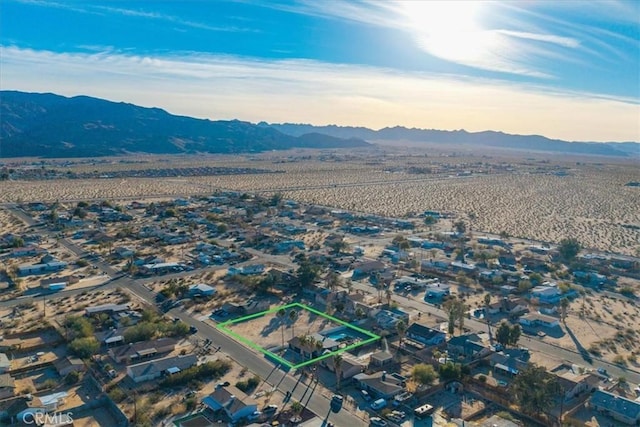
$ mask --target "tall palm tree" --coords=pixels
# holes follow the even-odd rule
[[[487,324],[490,343],[492,342],[491,327],[489,316],[489,309],[491,302],[491,294],[487,293],[484,297],[484,316]]]
[[[397,355],[398,355],[407,329],[407,327],[406,323],[402,320],[401,320],[396,323],[396,329],[399,337],[398,350],[396,354]]]
[[[295,335],[295,321],[297,320],[298,316],[298,312],[295,310],[291,310],[288,315],[288,317],[291,323],[292,329],[292,339]]]
[[[388,287],[385,291],[386,301],[387,299],[387,305],[390,306],[392,296],[392,292]]]
[[[277,317],[279,318],[281,327],[282,341],[282,345],[284,348],[284,317],[286,316],[286,312],[284,308],[281,308],[281,309],[277,311]]]
[[[342,374],[342,364],[343,358],[341,354],[337,354],[333,356],[333,363],[336,376],[336,389],[338,390],[340,389],[340,385]]]
[[[565,297],[560,300],[561,310],[561,318],[563,323],[567,322],[566,321],[567,314],[569,305],[569,300]]]

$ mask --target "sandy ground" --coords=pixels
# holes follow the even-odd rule
[[[306,310],[297,310],[298,317],[293,323],[288,317],[289,311],[287,311],[287,317],[283,320],[279,319],[275,314],[270,314],[243,322],[229,325],[228,328],[235,333],[243,337],[264,348],[268,348],[282,345],[283,331],[285,344],[289,340],[295,336],[308,335],[336,326],[332,322]]]
[[[446,175],[418,175],[402,172],[388,173],[387,169],[421,163],[420,158],[386,159],[381,165],[370,161],[330,162],[315,161],[284,163],[261,161],[243,162],[234,157],[218,165],[239,165],[285,171],[280,174],[232,175],[184,178],[144,179],[101,179],[81,181],[19,182],[2,183],[9,189],[0,195],[0,201],[108,199],[170,195],[207,194],[219,189],[232,189],[240,191],[282,191],[286,197],[317,204],[393,216],[427,210],[444,210],[476,214],[472,229],[497,233],[504,230],[512,235],[546,241],[557,241],[566,236],[575,236],[586,246],[608,251],[634,254],[638,249],[640,230],[623,227],[623,225],[640,225],[640,199],[637,188],[623,185],[638,178],[637,165],[623,164],[571,165],[569,176],[558,176],[548,173],[537,173],[535,165],[525,163],[515,164],[512,172],[463,178]]]

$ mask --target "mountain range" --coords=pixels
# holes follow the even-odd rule
[[[579,154],[640,157],[640,144],[635,142],[615,143],[571,142],[552,139],[536,135],[513,135],[493,131],[475,132],[391,127],[375,130],[362,127],[316,126],[305,124],[271,124],[264,122],[256,124],[237,120],[216,121],[173,115],[159,108],[149,108],[84,96],[68,97],[47,93],[30,93],[15,91],[0,91],[0,157],[88,157],[145,153],[158,154],[245,153],[296,148],[364,148],[372,146],[369,141],[406,141],[422,144],[468,144],[479,150],[488,147]]]
[[[298,147],[317,148],[368,147],[368,143],[359,139],[345,139],[311,132],[294,136],[282,133],[275,129],[237,120],[225,121],[213,121],[173,115],[159,108],[147,108],[125,103],[118,103],[85,96],[78,96],[70,98],[48,93],[42,94],[13,91],[0,91],[0,157],[36,156],[41,157],[86,157],[142,153],[165,154],[194,153],[235,153],[290,149]]]
[[[393,127],[387,127],[376,131],[365,127],[347,127],[331,125],[325,126],[315,126],[307,124],[295,124],[289,123],[279,124],[262,122],[258,124],[276,129],[284,133],[294,136],[310,132],[315,132],[340,138],[360,138],[371,142],[382,141],[415,142],[419,143],[456,144],[467,144],[477,148],[486,147],[529,150],[534,151],[556,152],[570,154],[577,154],[640,157],[640,144],[636,142],[571,142],[548,138],[537,135],[515,135],[494,131],[468,132],[464,130],[447,131],[443,130],[408,128],[399,126]]]

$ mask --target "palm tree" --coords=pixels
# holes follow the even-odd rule
[[[291,323],[292,329],[292,339],[295,335],[295,321],[297,320],[298,316],[298,314],[296,310],[291,310],[288,315],[288,317]]]
[[[286,316],[286,312],[284,308],[281,308],[277,313],[277,317],[279,318],[281,326],[282,340],[282,345],[284,348],[284,317]]]
[[[333,363],[336,376],[336,389],[338,390],[340,389],[340,385],[342,373],[342,364],[343,358],[341,354],[336,354],[333,358]]]
[[[385,291],[385,295],[387,300],[387,305],[390,306],[392,295],[392,293],[390,289],[388,287]]]
[[[397,354],[398,356],[407,328],[407,327],[406,323],[402,320],[401,320],[396,323],[396,328],[399,338],[398,350]]]
[[[340,283],[340,276],[334,271],[330,271],[327,275],[326,280],[327,286],[330,291],[334,292],[339,285]]]
[[[569,305],[569,300],[565,297],[560,300],[561,310],[561,318],[564,324],[565,321],[566,322],[567,313]]]
[[[489,308],[491,301],[491,296],[488,292],[484,297],[484,310],[485,308],[484,316],[487,324],[489,337],[490,343],[492,340],[490,323],[489,314]]]

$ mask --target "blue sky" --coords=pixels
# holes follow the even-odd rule
[[[158,106],[177,114],[214,119],[352,125],[376,128],[398,125],[436,129],[499,130],[512,133],[537,134],[570,140],[607,141],[640,140],[640,2],[636,1],[352,1],[329,0],[279,1],[74,1],[2,0],[0,4],[1,88],[72,95],[83,94],[148,106]]]

